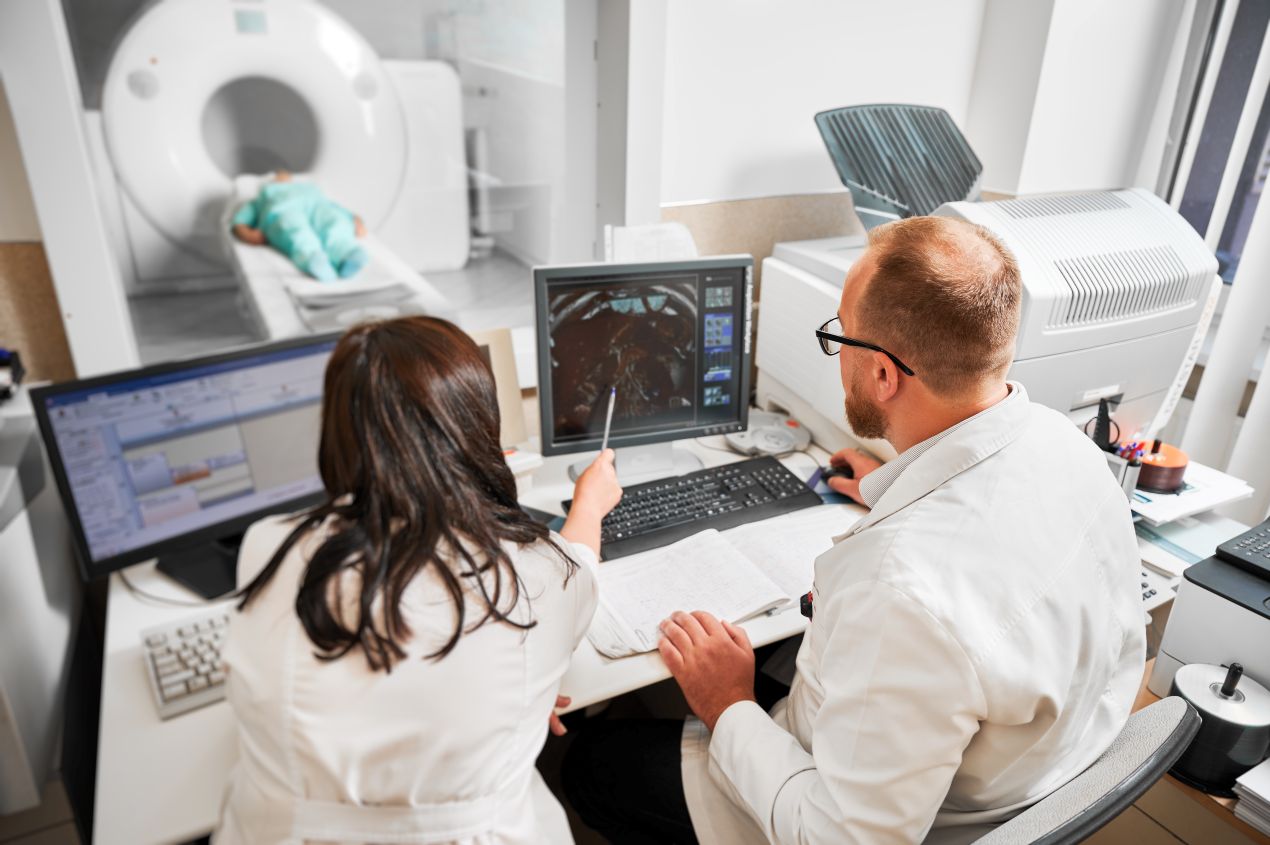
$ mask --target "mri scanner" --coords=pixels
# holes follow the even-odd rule
[[[397,309],[447,315],[446,301],[419,272],[462,269],[469,254],[468,189],[459,80],[452,68],[443,62],[380,60],[361,35],[335,13],[311,0],[160,0],[142,11],[115,49],[103,87],[100,115],[87,120],[107,223],[131,293],[201,288],[233,276],[240,287],[242,302],[262,335],[271,339],[316,328],[304,315],[345,304],[347,317],[383,315]],[[354,279],[319,286],[272,249],[238,243],[225,222],[235,206],[253,195],[259,175],[282,167],[319,183],[328,196],[362,217],[371,233],[365,241],[372,262]],[[386,289],[409,292],[384,306]],[[356,303],[377,302],[369,310]]]

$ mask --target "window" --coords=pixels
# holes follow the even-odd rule
[[[1195,74],[1191,96],[1180,99],[1173,126],[1186,125],[1189,160],[1184,150],[1171,191],[1180,214],[1214,247],[1219,261],[1219,271],[1227,284],[1233,282],[1253,214],[1265,184],[1270,123],[1263,80],[1259,85],[1255,75],[1270,18],[1270,2],[1250,0],[1238,4],[1222,3],[1199,9],[1188,52],[1202,65]]]

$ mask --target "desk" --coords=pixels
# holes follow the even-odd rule
[[[1210,795],[1183,783],[1170,775],[1166,775],[1162,782],[1136,803],[1145,813],[1185,841],[1216,841],[1220,836],[1222,841],[1237,841],[1210,830],[1202,830],[1203,822],[1181,820],[1174,823],[1175,813],[1184,813],[1186,809],[1199,809],[1203,813],[1210,814],[1222,825],[1227,826],[1257,845],[1270,845],[1270,836],[1261,833],[1233,815],[1236,799]],[[1135,712],[1159,700],[1146,686],[1154,664],[1153,659],[1148,661],[1133,708]],[[1179,807],[1175,799],[1180,794],[1192,804],[1189,808]],[[1185,830],[1174,830],[1175,827],[1183,827],[1195,832],[1203,839],[1191,839]],[[1163,804],[1168,804],[1170,812],[1160,813]],[[1164,793],[1152,796],[1156,792]]]
[[[235,727],[229,706],[224,701],[163,721],[159,720],[146,677],[139,632],[147,627],[179,620],[229,602],[180,607],[153,602],[130,592],[117,572],[110,579],[105,639],[94,829],[94,841],[104,845],[182,842],[208,834],[217,819],[224,785],[236,755]],[[612,661],[600,656],[585,639],[576,650],[571,667],[563,680],[561,692],[573,698],[573,710],[667,679],[670,675],[656,652]],[[560,514],[560,502],[573,496],[566,470],[576,455],[548,459],[535,474],[533,486],[519,497],[527,505]],[[793,610],[744,624],[755,646],[798,634],[805,628],[805,619]],[[179,601],[193,601],[197,597],[156,571],[152,562],[129,568],[128,578],[141,590]],[[696,453],[708,467],[740,460],[739,455],[692,440],[679,445]],[[782,460],[788,467],[805,478],[828,455],[814,447],[810,455],[794,454]],[[707,438],[711,446],[722,438]]]

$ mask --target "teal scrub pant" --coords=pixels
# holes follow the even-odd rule
[[[269,242],[288,255],[299,268],[321,281],[352,277],[366,263],[368,256],[357,240],[352,215],[328,202],[316,206],[310,215],[300,210],[285,210],[267,222],[264,233]]]

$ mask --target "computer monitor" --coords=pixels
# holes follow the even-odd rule
[[[33,405],[70,524],[85,581],[157,556],[160,570],[207,597],[223,594],[235,586],[236,539],[251,523],[269,514],[293,511],[319,502],[324,492],[316,465],[324,368],[339,334],[329,334],[238,349],[230,352],[32,389]]]
[[[534,269],[542,452],[546,455],[595,451],[602,445],[611,390],[615,389],[609,445],[618,450],[618,472],[623,481],[687,471],[701,465],[694,455],[670,448],[671,441],[745,430],[747,426],[752,348],[751,311],[753,258],[747,255],[636,264],[597,264],[542,267]]]

